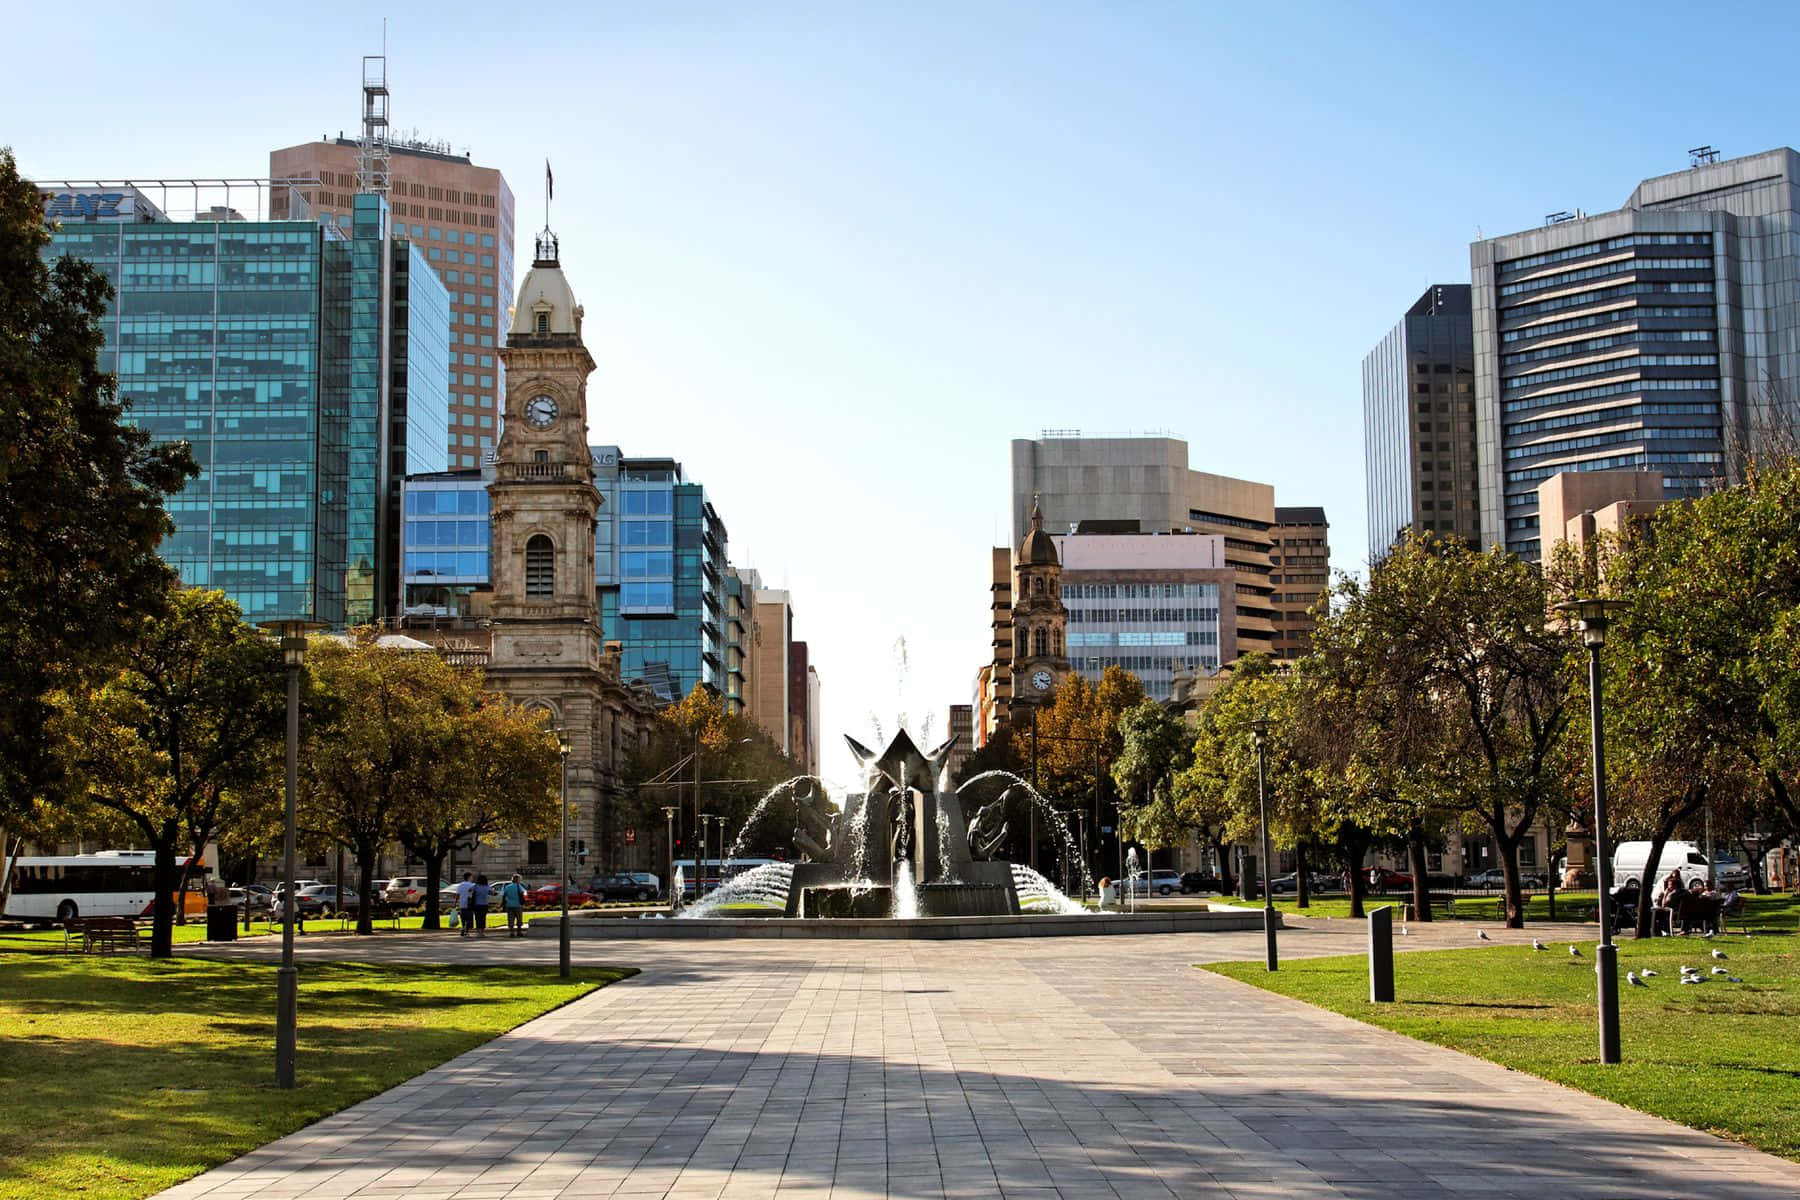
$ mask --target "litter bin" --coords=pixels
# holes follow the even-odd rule
[[[207,940],[216,942],[237,940],[240,913],[236,905],[228,904],[210,904],[207,909]]]

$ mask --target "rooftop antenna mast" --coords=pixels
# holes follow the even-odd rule
[[[546,158],[545,185],[545,222],[543,231],[538,235],[536,243],[536,260],[545,263],[555,263],[558,259],[558,245],[557,240],[550,227],[550,208],[553,195],[553,175],[550,162]]]
[[[363,122],[356,156],[358,191],[386,196],[390,191],[391,171],[389,144],[389,93],[386,77],[386,22],[384,18],[383,27],[382,55],[364,56],[362,60]]]

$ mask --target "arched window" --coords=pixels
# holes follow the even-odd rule
[[[1044,580],[1040,577],[1033,580],[1033,593],[1036,595],[1042,595],[1044,591]]]
[[[1055,630],[1052,637],[1053,647],[1053,653],[1058,657],[1062,656],[1064,652],[1063,639],[1063,634],[1061,630]]]
[[[555,572],[553,543],[546,535],[540,534],[529,538],[525,550],[525,595],[529,597],[551,597],[554,593],[554,578]]]
[[[549,333],[549,314],[545,312],[538,312],[535,318],[535,332],[540,335],[544,335]]]
[[[1044,657],[1049,654],[1047,630],[1040,628],[1033,632],[1033,652],[1035,656]]]

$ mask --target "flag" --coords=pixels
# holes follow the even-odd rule
[[[548,159],[546,159],[546,184],[547,198],[553,198],[553,175],[551,170],[551,166]]]

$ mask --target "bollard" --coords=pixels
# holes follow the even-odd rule
[[[1393,910],[1391,906],[1383,906],[1368,913],[1370,994],[1370,1002],[1392,1002],[1395,998],[1393,964],[1392,924]]]

